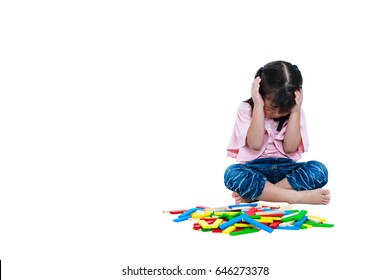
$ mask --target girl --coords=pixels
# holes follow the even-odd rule
[[[301,73],[297,66],[285,61],[275,61],[267,64],[259,69],[252,84],[251,97],[239,105],[234,128],[227,150],[227,155],[236,159],[239,163],[229,166],[226,170],[224,176],[224,182],[227,188],[233,191],[232,195],[236,203],[250,202],[260,200],[274,202],[287,202],[293,204],[328,204],[330,200],[329,190],[321,189],[328,182],[328,171],[324,164],[317,161],[297,162],[308,147],[308,141],[304,114],[301,108],[303,99],[302,80]]]

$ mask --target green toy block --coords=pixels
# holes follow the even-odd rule
[[[334,224],[324,223],[318,223],[308,220],[304,222],[306,223],[304,224],[312,225],[310,226],[317,227],[334,227]]]
[[[307,213],[307,211],[306,210],[303,210],[299,211],[296,215],[292,215],[285,218],[282,218],[281,222],[287,222],[295,220],[301,220]]]
[[[256,228],[248,228],[250,227],[246,228],[242,230],[238,231],[234,231],[229,234],[233,236],[239,235],[252,233],[257,232],[260,230]]]

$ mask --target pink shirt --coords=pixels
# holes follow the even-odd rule
[[[275,157],[280,157],[289,158],[295,161],[300,159],[302,153],[307,151],[308,147],[308,140],[305,116],[303,110],[301,110],[301,118],[300,122],[301,128],[301,141],[296,151],[290,154],[285,153],[283,147],[283,141],[287,126],[288,121],[285,122],[281,130],[282,131],[277,131],[278,122],[276,122],[272,119],[265,118],[265,133],[264,142],[260,150],[254,150],[248,147],[246,143],[246,137],[252,116],[250,104],[243,102],[238,107],[235,124],[227,150],[227,155],[236,159],[236,161],[244,163],[258,158]]]

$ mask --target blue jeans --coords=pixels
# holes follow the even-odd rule
[[[310,190],[320,188],[326,185],[328,181],[328,171],[325,165],[318,161],[296,162],[288,158],[261,158],[242,164],[234,164],[230,166],[225,170],[224,179],[225,186],[229,189],[240,194],[240,196],[246,199],[255,200],[259,198],[263,191],[266,181],[274,184],[286,178],[293,189],[297,191],[304,190]]]

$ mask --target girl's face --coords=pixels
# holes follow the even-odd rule
[[[278,118],[289,115],[290,113],[291,112],[283,113],[279,113],[279,109],[272,104],[269,100],[265,100],[264,103],[264,113],[265,117],[272,119],[277,118]]]

